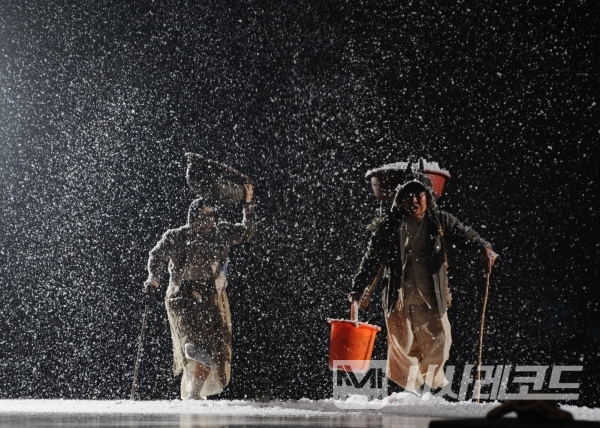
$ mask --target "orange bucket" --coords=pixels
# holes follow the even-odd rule
[[[405,162],[398,162],[400,163],[388,164],[367,172],[366,177],[371,183],[375,197],[380,200],[389,202],[393,200],[396,193],[397,186],[403,183],[406,169],[412,164]],[[440,168],[435,161],[430,163],[421,158],[422,166],[422,170],[431,180],[434,193],[437,199],[442,195],[446,181],[450,178],[449,172]]]
[[[331,331],[329,361],[329,368],[333,370],[338,368],[334,366],[334,360],[351,360],[355,362],[348,365],[350,366],[344,366],[344,370],[360,373],[364,373],[368,370],[377,332],[382,328],[366,323],[358,323],[357,321],[345,320],[337,320],[331,319],[327,321],[331,324]]]
[[[426,168],[425,172],[432,182],[432,186],[436,198],[438,198],[442,195],[446,180],[450,178],[450,174],[445,171],[441,171],[427,170]]]

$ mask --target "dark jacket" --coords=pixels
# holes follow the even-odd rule
[[[403,286],[406,257],[404,250],[405,234],[403,226],[405,217],[409,214],[400,209],[396,209],[379,221],[374,229],[358,272],[354,278],[352,291],[364,296],[367,290],[377,278],[380,268],[383,281],[383,307],[387,317],[397,304],[401,307],[403,299],[401,291]],[[484,247],[491,248],[490,244],[481,238],[473,229],[466,227],[451,214],[436,209],[435,211],[428,210],[424,221],[428,222],[427,250],[430,258],[430,271],[433,279],[434,291],[440,315],[444,314],[449,303],[449,295],[447,269],[445,265],[445,251],[451,245],[470,250],[479,251]],[[443,236],[440,237],[440,226]]]

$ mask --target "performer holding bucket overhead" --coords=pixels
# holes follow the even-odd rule
[[[168,263],[170,279],[165,299],[173,343],[174,375],[182,372],[181,399],[204,399],[208,396],[220,393],[231,380],[232,328],[228,298],[225,290],[227,283],[225,278],[230,247],[251,239],[255,234],[254,211],[252,203],[253,187],[243,175],[228,167],[195,155],[188,155],[188,183],[193,190],[205,196],[191,202],[188,214],[188,222],[185,226],[165,232],[162,238],[150,252],[148,263],[149,276],[144,285],[145,292],[154,292],[159,284],[159,272]],[[217,221],[217,207],[220,202],[238,202],[243,196],[243,221],[236,224]]]

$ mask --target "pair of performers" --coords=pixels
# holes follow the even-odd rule
[[[461,246],[480,253],[483,259],[485,272],[489,273],[497,256],[486,242],[473,230],[462,225],[454,216],[438,209],[429,177],[419,172],[410,172],[396,192],[392,210],[374,224],[371,239],[354,281],[350,299],[360,303],[371,284],[382,276],[384,280],[383,304],[388,334],[388,377],[403,388],[419,392],[427,380],[432,389],[446,384],[443,367],[449,356],[451,337],[446,309],[449,304],[446,249],[451,245]],[[253,237],[256,231],[252,201],[253,186],[246,184],[243,208],[243,222],[236,224],[218,222],[215,207],[206,201],[196,199],[189,208],[188,224],[177,229],[168,230],[150,253],[148,265],[149,277],[144,284],[146,292],[154,292],[158,286],[160,269],[168,262],[170,281],[165,300],[172,335],[175,374],[183,373],[181,387],[181,399],[202,399],[221,392],[228,383],[231,375],[232,333],[225,274],[230,246],[243,243]]]

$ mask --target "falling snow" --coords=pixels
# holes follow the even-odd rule
[[[327,364],[329,326],[325,320],[348,315],[347,293],[369,237],[365,229],[379,208],[364,174],[383,165],[424,157],[452,175],[438,204],[481,233],[501,256],[493,275],[484,360],[489,364],[583,365],[581,406],[599,406],[598,377],[600,322],[597,307],[598,225],[595,147],[599,138],[597,85],[598,27],[591,1],[553,1],[538,5],[522,2],[359,2],[139,1],[3,0],[0,6],[0,279],[3,295],[0,311],[0,398],[118,399],[128,397],[143,309],[142,289],[148,252],[166,229],[183,225],[193,195],[185,184],[185,152],[195,152],[236,168],[254,179],[259,232],[254,240],[232,251],[228,280],[234,331],[233,382],[219,398],[325,399],[331,396],[331,376]],[[463,366],[474,362],[482,285],[480,262],[456,250],[450,254],[453,343],[449,364]],[[171,375],[170,337],[163,303],[152,303],[139,378],[141,399],[168,400],[178,396],[178,380]],[[384,327],[378,294],[361,319]],[[241,218],[241,207],[224,208],[223,216],[232,222]],[[374,358],[386,358],[384,331],[377,340]]]

